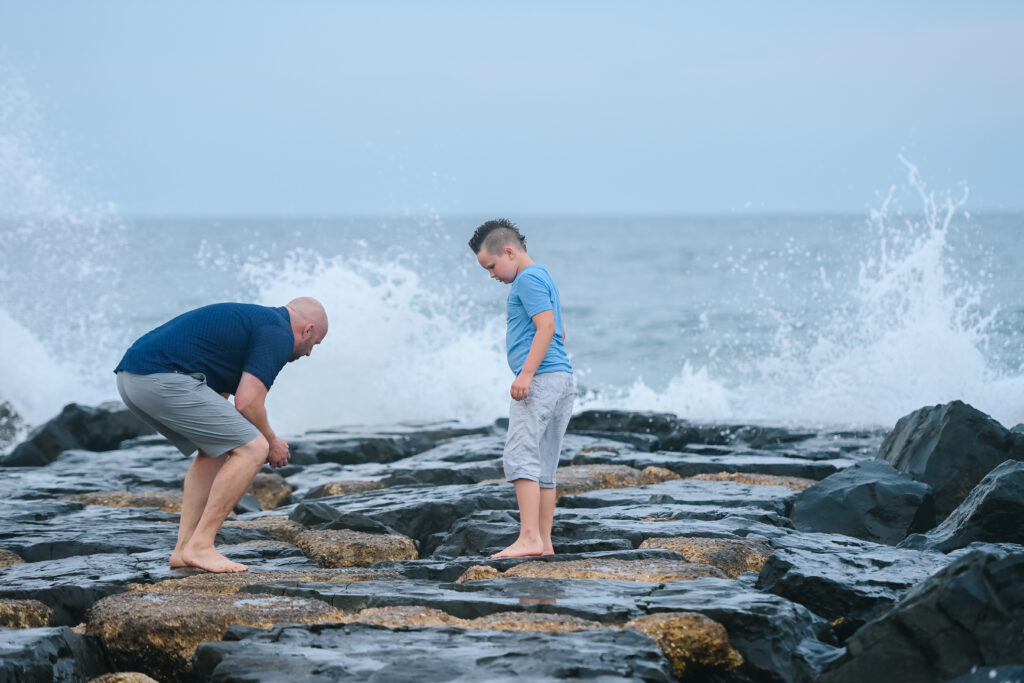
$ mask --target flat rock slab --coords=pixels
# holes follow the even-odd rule
[[[640,545],[640,549],[655,548],[662,548],[678,552],[691,562],[698,562],[716,567],[722,571],[730,578],[736,578],[745,572],[761,572],[766,561],[773,551],[771,545],[765,541],[742,539],[732,539],[701,537],[672,537],[668,538],[649,538]]]
[[[669,581],[690,580],[702,577],[726,578],[725,573],[715,567],[678,559],[663,559],[626,560],[611,558],[589,558],[585,559],[538,562],[529,561],[518,564],[503,573],[491,567],[478,565],[470,568],[457,582],[508,577],[632,581],[654,583]]]
[[[795,455],[786,456],[771,452],[757,453],[742,449],[731,452],[711,454],[695,453],[680,453],[659,451],[651,453],[628,452],[617,455],[598,451],[575,455],[572,459],[572,465],[605,464],[622,464],[641,470],[652,466],[667,469],[683,477],[688,477],[700,474],[727,472],[756,473],[820,480],[850,465],[854,461],[843,458],[831,458],[819,460]]]
[[[567,508],[602,507],[629,504],[666,504],[705,505],[720,507],[756,507],[785,515],[791,502],[798,495],[796,491],[786,487],[752,485],[728,481],[673,480],[656,484],[609,489],[562,497],[559,501],[559,506]]]
[[[173,570],[168,567],[169,552],[163,550],[140,554],[103,554],[64,558],[55,561],[22,564],[0,569],[0,598],[38,600],[53,609],[56,624],[69,626],[81,623],[89,606],[104,597],[125,591],[131,583],[154,583],[168,579],[187,577],[199,571],[188,569]],[[261,542],[221,548],[230,559],[247,564],[254,569],[270,570],[285,569],[317,569],[317,565],[305,557],[297,548]]]
[[[563,633],[476,631],[453,628],[426,628],[394,631],[380,627],[357,624],[304,627],[284,626],[264,632],[234,628],[225,638],[240,638],[236,642],[204,643],[196,654],[196,673],[201,679],[230,683],[288,680],[314,681],[361,680],[420,680],[425,681],[518,679],[535,681],[578,680],[624,681],[628,680],[673,681],[670,665],[654,641],[636,631],[607,629]]]
[[[24,629],[0,629],[0,681],[15,683],[45,683],[86,681],[110,670],[109,666],[96,640],[78,634],[66,627]]]
[[[470,619],[511,610],[566,614],[590,620],[611,623],[623,623],[644,613],[637,605],[638,600],[650,594],[659,584],[604,580],[568,579],[503,578],[462,583],[441,583],[425,580],[371,581],[348,583],[301,583],[287,582],[241,588],[240,594],[247,593],[279,595],[317,599],[350,613],[369,608],[416,605],[441,610],[459,618]]]
[[[828,623],[805,607],[778,596],[761,592],[735,580],[703,578],[692,581],[666,583],[638,602],[647,612],[693,612],[701,614],[725,626],[730,643],[745,659],[741,672],[757,681],[815,681],[821,668],[840,655],[842,651],[821,641],[829,638]]]

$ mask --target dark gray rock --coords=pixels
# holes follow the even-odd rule
[[[349,512],[326,505],[313,502],[304,502],[296,506],[289,515],[289,519],[308,528],[325,529],[347,529],[369,533],[384,534],[394,534],[399,532],[364,515]]]
[[[109,402],[94,407],[69,404],[64,407],[61,414],[31,432],[27,439],[0,460],[1,466],[43,466],[55,460],[59,454],[66,450],[79,449],[103,451],[116,449],[122,441],[153,433],[152,429],[133,415],[119,402]]]
[[[660,584],[625,581],[576,579],[551,579],[510,577],[461,583],[440,583],[430,580],[365,581],[345,583],[283,582],[266,585],[246,586],[241,592],[319,599],[347,612],[371,608],[413,605],[438,609],[460,618],[469,619],[505,611],[521,611],[566,614],[604,623],[624,623],[645,613],[637,604],[640,599],[651,594]]]
[[[1024,434],[1024,423],[1020,423],[1012,427],[1010,431],[1014,433],[1020,434]]]
[[[701,448],[702,453],[660,451],[649,453],[628,451],[617,454],[599,451],[575,454],[572,458],[571,465],[610,464],[627,465],[641,470],[649,466],[663,467],[683,477],[725,472],[755,473],[798,477],[820,480],[852,464],[851,460],[843,458],[822,459],[802,457],[771,452],[756,452],[741,447],[732,449],[717,448],[712,452]]]
[[[881,447],[877,457],[932,487],[938,519],[944,518],[964,500],[985,475],[1007,459],[1024,460],[1024,435],[1012,433],[991,417],[960,401],[921,408],[900,419]]]
[[[908,537],[901,547],[933,549],[945,552],[965,547],[973,542],[1008,543],[1024,544],[1024,462],[1012,460],[1003,463],[987,474],[965,500],[936,528],[926,533]]]
[[[880,545],[843,536],[808,533],[797,533],[773,539],[774,552],[768,559],[758,578],[757,587],[799,603],[829,620],[841,620],[837,625],[837,634],[844,637],[891,607],[910,589],[948,564],[951,558],[938,552],[923,552]]]
[[[100,644],[95,639],[75,633],[65,626],[49,628],[21,629],[0,629],[0,681],[14,683],[82,683],[111,670]]]
[[[781,597],[754,590],[742,582],[725,579],[701,578],[691,581],[668,582],[638,603],[649,612],[672,612],[677,611],[698,612],[722,624],[727,629],[731,645],[741,653],[745,661],[741,671],[753,681],[799,682],[816,680],[818,672],[828,663],[840,655],[842,651],[827,642],[831,638],[827,622],[804,607]]]
[[[794,490],[780,486],[762,485],[750,485],[732,481],[670,480],[655,484],[631,487],[602,489],[574,495],[562,496],[557,503],[560,507],[570,509],[606,507],[634,504],[673,504],[697,506],[712,506],[724,508],[743,507],[758,508],[786,516],[791,502],[799,494]]]
[[[896,470],[886,462],[877,460],[858,463],[826,478],[803,492],[795,499],[790,516],[799,530],[842,534],[874,542],[892,545],[899,543],[909,534],[929,530],[934,524],[935,516],[934,501],[928,485]]]
[[[389,463],[429,450],[443,441],[459,437],[485,434],[491,431],[489,427],[466,429],[447,424],[433,425],[400,425],[373,432],[344,429],[320,432],[310,432],[306,436],[288,439],[293,465],[306,465],[331,462],[340,464]]]
[[[567,633],[546,633],[473,631],[451,628],[427,628],[394,630],[361,624],[339,625],[326,624],[310,626],[279,626],[267,632],[233,626],[225,636],[224,642],[200,644],[195,659],[197,678],[222,683],[254,683],[286,680],[307,682],[349,680],[388,681],[413,680],[419,681],[574,680],[624,681],[633,680],[672,682],[671,666],[651,638],[631,630],[605,629]]]
[[[1013,546],[1016,550],[994,547],[982,547],[964,555],[919,585],[883,616],[859,630],[849,641],[846,656],[822,679],[830,683],[895,680],[909,683],[942,681],[969,673],[976,666],[1020,665],[1024,649],[1024,547]]]

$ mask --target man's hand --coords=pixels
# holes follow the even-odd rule
[[[287,465],[290,459],[290,453],[288,444],[282,439],[276,438],[271,442],[267,461],[271,467],[275,469]]]
[[[526,399],[528,396],[531,383],[534,375],[521,372],[516,378],[512,384],[510,390],[510,395],[514,400],[519,401]]]

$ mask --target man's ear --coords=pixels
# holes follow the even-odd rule
[[[312,322],[308,322],[304,327],[303,331],[305,336],[311,336],[313,333],[316,325]]]

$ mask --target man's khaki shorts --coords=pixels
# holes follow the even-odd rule
[[[260,436],[260,432],[231,403],[209,387],[202,374],[162,373],[138,375],[122,371],[116,374],[118,391],[129,410],[164,436],[186,457],[198,450],[209,456],[215,457],[248,443]]]

